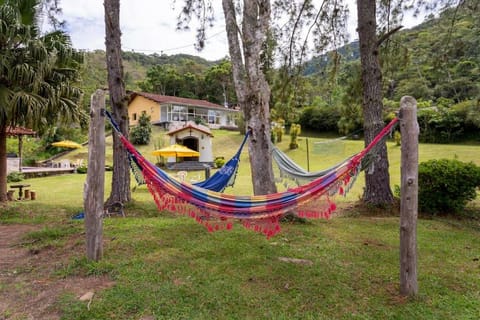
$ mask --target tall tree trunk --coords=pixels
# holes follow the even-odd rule
[[[120,5],[119,0],[104,0],[105,15],[106,45],[106,59],[108,74],[108,83],[113,117],[118,124],[123,134],[128,138],[128,117],[127,100],[123,78],[123,69],[121,53],[121,35],[119,18],[120,10]],[[111,193],[109,198],[106,204],[111,204],[115,202],[125,203],[131,201],[130,180],[130,175],[127,152],[126,152],[117,136],[113,134],[113,171]]]
[[[270,22],[271,7],[269,1],[244,0],[243,13],[243,20],[241,24],[237,22],[234,2],[230,0],[223,0],[223,5],[230,56],[232,61],[234,83],[239,105],[244,113],[246,126],[252,130],[249,142],[249,154],[254,194],[259,195],[272,193],[276,192],[271,156],[270,133],[270,115],[269,111],[270,95],[270,89],[263,72],[261,57],[262,44],[267,40],[267,33]],[[242,25],[241,36],[240,35],[239,25]]]
[[[0,128],[0,202],[4,202],[7,201],[7,145],[7,141],[6,126],[2,125]]]
[[[382,75],[378,56],[379,54],[378,41],[376,33],[376,0],[357,0],[358,26],[363,88],[363,108],[365,140],[365,145],[371,142],[384,126],[382,115]],[[389,166],[386,145],[383,141],[380,146],[378,154],[373,163],[373,170],[366,171],[366,185],[363,196],[365,202],[377,205],[384,205],[393,203],[393,196],[390,186]]]

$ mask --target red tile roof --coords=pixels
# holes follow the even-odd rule
[[[36,135],[36,132],[28,128],[22,127],[14,127],[8,126],[6,130],[6,132],[7,136],[11,136],[28,135]]]
[[[175,103],[183,105],[203,107],[207,108],[214,109],[231,110],[220,105],[209,102],[210,101],[194,99],[177,97],[173,96],[167,96],[149,93],[141,92],[134,92],[130,97],[130,101],[134,99],[137,96],[141,96],[159,103]]]
[[[204,126],[198,126],[193,123],[189,122],[188,124],[184,126],[179,128],[175,128],[166,134],[171,136],[179,132],[189,129],[192,129],[201,132],[210,136],[213,137],[212,132],[211,134],[210,129]]]

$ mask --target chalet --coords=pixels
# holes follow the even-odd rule
[[[191,99],[140,92],[133,92],[130,97],[128,107],[129,125],[136,125],[141,114],[146,114],[150,116],[152,124],[164,126],[166,128],[190,121],[207,124],[209,128],[216,129],[226,127],[236,127],[236,119],[240,111],[221,106],[204,100]]]

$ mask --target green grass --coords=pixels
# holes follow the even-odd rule
[[[65,319],[137,319],[142,315],[151,315],[159,319],[371,319],[476,319],[480,310],[480,289],[478,253],[480,249],[478,230],[455,226],[439,221],[420,220],[418,229],[419,277],[420,293],[416,299],[406,300],[398,296],[398,218],[338,218],[328,221],[316,221],[303,225],[285,225],[282,234],[271,240],[239,228],[233,231],[210,234],[190,220],[172,217],[164,219],[152,218],[144,219],[130,218],[105,220],[105,258],[95,267],[74,259],[69,274],[88,274],[90,269],[99,269],[104,273],[111,274],[116,285],[100,293],[88,311],[73,297],[64,300],[59,307],[63,310]],[[280,262],[278,257],[291,257],[311,260],[313,265],[303,265]]]
[[[192,219],[157,210],[147,189],[141,185],[132,193],[133,201],[126,208],[126,218],[104,219],[104,258],[99,262],[86,261],[81,243],[69,253],[68,263],[57,266],[51,273],[52,279],[80,276],[109,276],[116,284],[96,293],[89,309],[73,295],[66,293],[55,304],[65,319],[138,319],[149,316],[158,319],[477,319],[480,312],[480,220],[467,221],[445,218],[419,219],[417,230],[419,295],[409,300],[399,296],[399,221],[397,213],[380,216],[366,216],[364,208],[352,206],[345,215],[327,220],[310,220],[303,224],[283,223],[281,233],[269,240],[236,224],[232,231],[209,233]],[[83,220],[71,220],[71,216],[83,210],[83,186],[87,175],[72,174],[27,180],[37,192],[37,201],[13,202],[0,209],[0,223],[39,224],[40,231],[29,234],[25,242],[38,247],[46,246],[61,247],[64,243],[83,240]],[[478,162],[480,146],[452,145],[420,145],[420,161],[442,157]],[[362,148],[363,141],[344,141],[342,154],[329,157],[310,146],[310,167],[312,171],[327,167]],[[241,135],[223,131],[214,131],[214,155],[228,158],[233,155],[242,139]],[[247,147],[242,154],[240,170],[235,187],[226,191],[233,194],[251,194],[251,187]],[[399,184],[400,148],[389,143],[392,185]],[[306,145],[303,139],[298,150],[287,151],[288,140],[281,143],[280,148],[306,168]],[[354,190],[345,201],[352,202],[360,197],[363,181],[360,177]],[[309,260],[313,264],[297,264],[280,261],[279,256]],[[107,172],[106,195],[108,195],[111,172]],[[142,153],[148,156],[149,147],[142,147]],[[308,138],[310,143],[321,139]],[[478,200],[473,205],[478,211]]]

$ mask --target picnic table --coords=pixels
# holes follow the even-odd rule
[[[10,185],[10,188],[18,189],[19,191],[19,195],[18,200],[21,200],[23,195],[23,188],[30,187],[30,184],[14,184]]]

